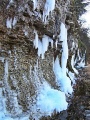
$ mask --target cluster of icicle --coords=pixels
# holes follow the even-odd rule
[[[67,97],[70,93],[71,95],[73,91],[71,83],[71,80],[74,84],[75,83],[74,78],[74,74],[71,72],[66,68],[67,64],[68,56],[68,52],[67,35],[67,30],[65,26],[65,24],[61,23],[60,30],[60,37],[59,41],[62,41],[62,51],[61,62],[61,66],[59,60],[60,62],[58,55],[55,61],[53,61],[53,69],[56,79],[56,83],[59,87],[59,90],[52,88],[49,84],[49,83],[44,80],[44,81],[41,88],[40,87],[40,91],[37,97],[37,101],[36,105],[40,111],[44,115],[51,115],[55,109],[57,113],[58,112],[68,109],[67,108],[68,104],[66,100],[66,95]],[[38,52],[38,57],[41,57],[42,59],[46,58],[44,56],[45,53],[48,49],[49,43],[51,43],[51,47],[53,48],[53,41],[49,36],[45,35],[43,35],[42,40],[39,39],[38,34],[36,30],[34,30],[35,36],[35,38],[33,44],[36,50],[37,48]],[[46,23],[49,17],[49,13],[53,11],[55,7],[55,0],[46,0],[45,6],[43,12],[43,22]],[[7,120],[5,119],[13,120],[14,119],[9,116],[5,108],[5,101],[1,95],[0,100],[0,120]],[[6,22],[7,29],[8,28],[12,28],[13,25],[14,27],[17,21],[17,20],[15,17],[14,20],[8,18]],[[5,69],[5,74],[4,78],[7,84],[8,74],[8,63],[6,60]],[[73,54],[71,62],[72,68],[77,75],[78,73],[78,72],[74,67],[74,58],[75,56]],[[35,10],[37,8],[38,0],[33,0],[34,5],[33,9]],[[25,116],[27,117],[20,118],[19,119],[20,120],[29,120],[29,116]],[[17,107],[17,101],[15,96],[16,109]],[[14,0],[10,0],[10,5],[13,1]],[[27,35],[27,32],[25,32],[25,35]],[[57,41],[56,43],[56,49],[57,47]],[[17,120],[18,118],[15,118],[14,120]],[[67,75],[68,73],[69,77],[67,77]],[[36,80],[37,78],[39,76],[36,76]],[[0,93],[2,92],[0,88]]]
[[[55,61],[54,62],[53,66],[53,70],[55,74],[56,78],[56,83],[59,87],[60,85],[60,90],[55,89],[51,88],[50,84],[44,81],[43,86],[41,90],[41,93],[38,95],[37,100],[37,104],[40,110],[44,112],[47,115],[51,115],[51,112],[52,114],[55,109],[57,113],[58,112],[68,109],[67,108],[68,104],[66,100],[66,95],[72,94],[73,90],[71,84],[71,79],[74,84],[74,75],[73,73],[68,71],[66,67],[67,65],[68,56],[68,52],[67,35],[67,30],[64,24],[62,22],[60,28],[61,30],[60,35],[60,39],[58,40],[62,41],[62,50],[61,65],[60,64],[58,56],[57,57]],[[38,55],[40,58],[41,56],[43,60],[44,59],[44,55],[45,53],[48,49],[49,42],[50,42],[52,47],[53,47],[53,40],[49,37],[47,35],[43,35],[42,42],[40,39],[39,41],[38,35],[36,30],[33,32],[35,33],[34,46],[37,50],[38,48]],[[73,69],[77,72],[75,68],[74,67],[74,62],[72,57],[72,62],[71,64]],[[69,76],[68,78],[67,76],[67,72]]]
[[[46,1],[43,12],[43,22],[45,22],[46,24],[48,17],[49,19],[49,14],[51,11],[51,14],[55,7],[55,0],[46,0]],[[34,10],[37,8],[38,0],[33,0],[34,6]]]

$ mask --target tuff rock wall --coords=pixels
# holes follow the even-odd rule
[[[52,4],[51,6],[51,10],[48,15],[44,16],[45,6],[46,0],[40,0],[36,1],[32,0],[0,0],[0,89],[1,95],[0,102],[2,103],[4,112],[6,112],[7,116],[11,116],[12,119],[19,119],[23,120],[23,118],[26,120],[30,119],[31,120],[35,118],[35,120],[39,119],[42,116],[47,114],[43,113],[42,115],[41,111],[33,106],[36,104],[37,100],[38,93],[40,92],[39,89],[42,85],[44,81],[46,81],[50,84],[52,88],[57,89],[60,87],[56,84],[54,71],[53,70],[53,64],[57,56],[61,59],[62,49],[62,42],[59,41],[60,33],[60,26],[62,22],[65,26],[67,30],[68,36],[68,46],[69,56],[67,64],[68,71],[75,72],[72,67],[71,62],[72,55],[75,54],[78,60],[78,40],[78,35],[75,29],[77,28],[77,23],[73,23],[75,22],[75,15],[74,11],[72,7],[73,5],[73,1],[69,0],[55,0],[55,7],[52,11]],[[52,39],[52,43],[49,42],[48,49],[45,53],[44,55],[44,59],[42,59],[42,55],[38,56],[37,52],[38,52],[39,47],[35,49],[34,42],[36,35],[36,31],[38,36],[38,37],[41,41],[43,37],[43,35],[46,35]],[[8,111],[8,115],[7,113],[6,111]],[[1,102],[4,101],[4,103]],[[53,48],[52,46],[53,43]]]

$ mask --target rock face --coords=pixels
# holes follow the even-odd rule
[[[80,119],[80,120],[84,119],[85,120],[89,120],[90,118],[90,98],[89,100],[90,94],[90,65],[88,65],[88,67],[82,70],[80,70],[80,74],[79,79],[77,82],[78,84],[76,86],[73,98],[70,107],[69,105],[68,114],[69,112],[67,120],[76,119]]]
[[[61,33],[60,27],[62,22],[64,24],[68,34],[68,48],[69,53],[67,65],[68,70],[72,72],[75,72],[71,64],[72,55],[75,55],[75,60],[77,57],[77,61],[78,61],[82,60],[77,56],[79,56],[78,43],[78,37],[79,39],[77,32],[75,32],[76,22],[74,25],[74,12],[73,14],[70,7],[74,4],[71,0],[55,0],[55,6],[52,3],[48,6],[45,7],[46,3],[48,0],[13,0],[0,0],[0,92],[2,99],[0,97],[0,105],[5,107],[2,108],[5,114],[9,117],[11,116],[13,120],[14,119],[22,120],[23,118],[26,120],[30,119],[31,120],[35,118],[35,120],[39,119],[39,118],[44,115],[48,115],[45,113],[41,113],[41,111],[35,107],[35,106],[37,102],[37,97],[40,91],[41,86],[42,86],[44,81],[47,81],[53,89],[59,89],[59,87],[56,82],[56,78],[55,74],[53,70],[53,64],[57,56],[58,56],[61,61],[62,49],[62,43],[60,40],[60,31]],[[36,39],[38,39],[40,43],[43,39],[44,35],[46,35],[50,40],[48,44],[48,51],[46,48],[45,53],[43,59],[42,58],[42,51],[39,55],[39,47],[41,46],[35,46],[36,44]],[[45,39],[44,39],[44,43],[46,43]],[[4,117],[0,116],[4,119],[5,115]],[[4,101],[4,103],[1,102]],[[51,4],[51,9],[50,7]],[[81,57],[83,56],[82,54]]]

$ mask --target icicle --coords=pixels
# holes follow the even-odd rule
[[[30,76],[32,71],[32,66],[30,64],[30,72],[29,70]]]
[[[81,58],[79,53],[80,53],[78,48],[78,55],[77,53],[78,59],[79,61]]]
[[[72,68],[77,75],[78,73],[79,72],[75,69],[74,64],[74,55],[72,55],[71,64]]]
[[[14,26],[15,26],[17,22],[17,20],[15,16],[12,24]]]
[[[67,36],[67,29],[66,29],[64,24],[62,22],[61,24],[61,28],[60,26],[61,31],[60,36],[60,41],[63,41],[62,46],[63,52],[62,53],[61,62],[61,66],[59,65],[59,61],[58,56],[56,59],[54,65],[54,71],[58,85],[60,85],[60,89],[66,93],[66,94],[70,93],[71,94],[73,90],[72,88],[70,79],[68,78],[66,74],[67,72],[67,67],[66,69],[68,56],[68,51]]]
[[[57,50],[57,45],[58,41],[56,40],[55,45]]]
[[[59,85],[61,90],[66,94],[68,95],[69,92],[71,94],[73,90],[71,85],[71,81],[67,76],[65,72],[63,70],[59,63],[59,60],[58,55],[57,57],[54,64],[54,72],[56,77],[56,81],[58,85]]]
[[[6,59],[5,64],[5,73],[4,78],[7,83],[8,77],[8,61]]]
[[[43,49],[42,54],[42,60],[44,58],[44,54],[48,49],[49,41],[48,36],[44,35],[42,39],[42,51]]]
[[[86,50],[82,57],[79,61],[80,61],[78,64],[77,68],[84,68],[85,66],[85,58]]]
[[[37,50],[38,46],[38,35],[36,30],[34,30],[35,35],[34,44],[34,45]]]
[[[6,24],[7,28],[12,28],[12,17],[11,19],[7,18]]]
[[[36,65],[38,70],[38,58],[37,60],[37,64]]]
[[[51,11],[52,12],[54,10],[55,6],[55,0],[46,0],[45,7],[43,13],[43,22],[45,22],[46,24],[47,18],[48,16],[49,18],[49,12]]]
[[[43,48],[42,47],[42,43],[39,39],[38,42],[38,54],[39,58],[41,54],[42,55]]]
[[[34,32],[35,34],[35,38],[33,43],[36,49],[38,48],[38,56],[40,57],[41,54],[42,58],[43,59],[44,59],[44,55],[47,50],[48,50],[49,42],[51,43],[52,49],[53,47],[53,40],[49,37],[47,35],[43,35],[42,40],[41,42],[38,38],[38,35],[36,29]]]
[[[37,0],[33,0],[34,6],[34,11],[37,7],[37,3],[38,1]]]
[[[51,46],[53,49],[53,40],[49,37],[48,37],[50,44],[51,42]]]
[[[68,74],[73,84],[75,84],[75,77],[74,72],[73,74],[70,70],[68,73]]]
[[[68,51],[67,38],[67,29],[65,29],[67,28],[63,29],[64,31],[63,30],[64,35],[63,39],[62,37],[61,36],[62,39],[60,40],[64,39],[63,40],[62,47],[63,50],[62,55],[62,60],[61,61],[62,65],[62,69],[65,74],[66,74],[66,69],[68,56]],[[61,31],[62,33],[62,29]]]

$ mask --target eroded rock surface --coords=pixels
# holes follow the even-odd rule
[[[74,18],[75,14],[74,9],[71,10],[70,6],[73,6],[73,2],[70,0],[55,0],[55,9],[50,12],[48,16],[43,16],[43,11],[45,11],[45,5],[46,1],[44,0],[38,0],[36,7],[33,0],[0,0],[0,94],[2,95],[0,99],[0,104],[3,105],[2,111],[6,112],[6,110],[11,114],[7,117],[12,117],[12,119],[16,119],[21,120],[25,117],[25,120],[39,119],[42,116],[47,114],[43,113],[43,115],[40,110],[35,106],[37,101],[37,97],[40,92],[40,89],[43,84],[44,81],[46,81],[50,84],[51,88],[59,90],[60,86],[58,86],[56,82],[56,78],[53,69],[53,64],[57,56],[59,57],[59,61],[61,64],[62,48],[62,41],[60,41],[60,33],[61,31],[60,28],[62,22],[64,24],[68,34],[67,36],[68,40],[68,48],[69,53],[67,65],[68,70],[74,73],[75,72],[72,67],[71,62],[72,56],[75,55],[75,59],[78,61],[82,60],[78,54],[82,52],[78,50],[78,42],[79,36],[75,28],[77,28],[77,21],[74,25],[75,16]],[[41,42],[42,40],[44,35],[48,36],[51,40],[49,43],[48,48],[44,55],[44,59],[42,59],[42,55],[38,56],[38,48],[35,49],[34,42],[36,36],[35,35],[35,31],[37,31],[38,38]],[[44,22],[43,17],[47,17],[45,22]],[[1,102],[4,100],[4,103]],[[83,55],[82,53],[81,58]],[[53,43],[53,48],[52,46]]]

